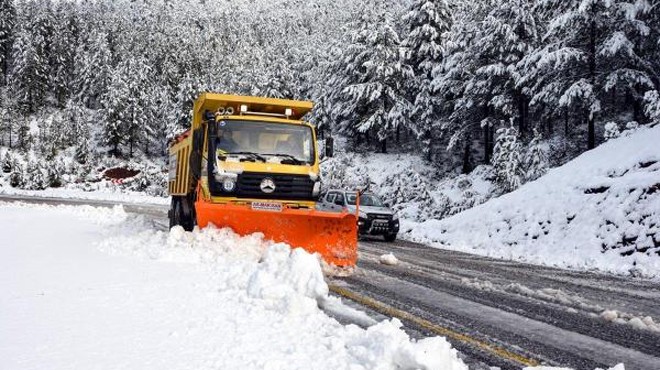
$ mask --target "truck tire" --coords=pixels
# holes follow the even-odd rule
[[[392,242],[396,240],[396,238],[397,234],[395,233],[393,234],[385,234],[384,236],[384,240],[387,242]]]
[[[170,227],[179,226],[183,227],[187,231],[192,231],[195,223],[193,217],[193,211],[188,215],[186,215],[183,202],[188,202],[187,197],[173,196],[168,214]]]

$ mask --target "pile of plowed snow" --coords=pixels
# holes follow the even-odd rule
[[[429,243],[439,247],[496,257],[578,269],[595,269],[624,274],[631,273],[652,276],[660,276],[660,127],[639,130],[627,136],[612,140],[560,167],[554,169],[538,180],[527,184],[515,191],[444,220],[431,220],[417,224],[408,224],[405,232],[408,238]]]
[[[342,325],[319,308],[330,300],[318,257],[302,250],[266,241],[258,234],[242,237],[227,229],[208,228],[188,233],[177,226],[170,231],[154,231],[154,221],[125,213],[121,207],[110,209],[87,207],[19,205],[0,202],[0,331],[0,368],[19,369],[121,368],[128,369],[428,369],[468,370],[449,343],[441,336],[412,341],[396,319],[376,323],[365,329],[352,325]],[[342,304],[335,299],[335,310]]]

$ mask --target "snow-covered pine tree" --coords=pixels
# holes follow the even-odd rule
[[[376,25],[371,24],[370,19],[363,19],[359,29],[351,35],[351,44],[346,50],[339,63],[345,72],[336,86],[341,89],[333,103],[333,113],[338,117],[339,131],[353,137],[359,134],[366,134],[376,138],[380,144],[382,153],[387,151],[387,139],[393,136],[399,128],[408,126],[411,105],[405,94],[405,82],[412,74],[411,68],[402,62],[399,37],[389,16],[381,13],[376,19]]]
[[[660,123],[660,95],[657,90],[653,90],[645,93],[645,106],[644,108],[646,116],[649,118],[654,125]]]
[[[99,109],[103,106],[104,100],[104,96],[110,84],[112,57],[108,42],[108,36],[105,32],[96,30],[91,33],[87,39],[82,41],[76,50],[76,54],[74,66],[74,75],[72,83],[75,91],[76,100],[82,102],[87,108],[94,109]]]
[[[10,112],[9,108],[0,106],[0,145],[5,145],[11,148],[14,143],[14,134],[15,122]]]
[[[606,141],[609,140],[619,137],[621,133],[619,126],[616,122],[611,121],[607,123],[606,123],[604,127],[605,131],[604,132],[604,138]]]
[[[47,188],[48,184],[47,174],[43,170],[39,161],[34,160],[30,159],[27,164],[25,176],[23,176],[23,188],[30,190],[42,190]]]
[[[144,139],[144,128],[148,119],[147,112],[147,107],[144,103],[149,101],[148,92],[144,87],[148,85],[150,68],[145,59],[139,56],[132,56],[121,62],[113,72],[105,105],[106,129],[103,136],[107,144],[111,146],[114,155],[120,155],[119,145],[125,143],[128,147],[128,156],[132,157],[136,148]]]
[[[45,98],[49,90],[50,83],[49,76],[48,56],[45,52],[44,45],[46,41],[41,33],[31,30],[31,25],[24,24],[18,27],[16,37],[12,50],[12,63],[9,78],[9,84],[13,95],[15,96],[18,108],[25,114],[32,113],[45,104]]]
[[[1,168],[3,173],[11,173],[13,169],[14,159],[12,155],[10,150],[7,150],[4,154],[3,159],[2,157]]]
[[[522,64],[522,82],[529,88],[533,95],[531,102],[542,110],[545,116],[542,120],[555,120],[560,117],[552,116],[557,111],[562,113],[566,132],[570,131],[569,124],[575,122],[586,129],[587,149],[596,146],[596,122],[610,111],[622,111],[641,102],[641,93],[649,88],[649,78],[632,40],[639,39],[647,27],[639,16],[645,11],[636,6],[647,2],[643,0],[634,4],[623,0],[537,0],[537,11],[548,22],[547,31],[543,39],[543,46],[527,56]],[[615,95],[623,95],[635,104],[629,104]]]
[[[546,152],[545,145],[540,131],[535,129],[534,131],[534,135],[527,148],[524,159],[524,163],[525,181],[533,181],[546,174],[548,170],[549,166],[548,156]]]
[[[473,169],[472,148],[474,135],[480,128],[485,115],[485,109],[475,101],[470,90],[469,80],[474,76],[478,67],[473,46],[480,34],[482,22],[489,9],[486,2],[458,3],[453,10],[454,21],[447,37],[446,55],[441,66],[433,70],[432,92],[442,99],[443,108],[442,123],[438,130],[446,142],[446,150],[459,155],[462,166],[462,173],[468,173]]]
[[[89,148],[88,139],[86,138],[81,138],[83,139],[79,140],[75,150],[74,157],[75,161],[80,164],[84,164],[88,163],[89,159]]]
[[[64,185],[63,181],[62,176],[64,169],[64,164],[61,159],[59,159],[53,162],[52,162],[46,167],[47,179],[46,183],[48,187],[58,188]]]
[[[529,1],[525,0],[496,0],[491,2],[492,8],[483,20],[479,37],[474,43],[472,55],[476,58],[477,69],[473,78],[468,82],[469,88],[468,93],[474,96],[476,100],[484,99],[478,104],[486,107],[486,120],[481,122],[485,130],[485,162],[488,162],[488,156],[492,143],[488,136],[492,136],[492,119],[508,121],[513,118],[517,125],[519,134],[523,136],[527,133],[529,124],[528,107],[529,98],[517,84],[519,75],[518,64],[524,56],[534,50],[539,40],[538,33],[539,29]]]
[[[59,108],[64,108],[67,101],[71,93],[74,63],[75,47],[78,31],[78,22],[73,3],[64,1],[57,4],[55,9],[50,61],[50,72],[55,100]]]
[[[9,182],[11,187],[18,188],[23,188],[24,186],[24,171],[25,171],[23,167],[20,163],[14,163],[16,164],[12,167],[12,171],[9,178]]]
[[[509,192],[518,188],[522,183],[524,175],[522,165],[521,145],[518,139],[518,131],[512,126],[508,127],[503,127],[497,130],[493,158],[493,162],[496,178],[496,182],[503,192]]]
[[[422,149],[426,157],[430,159],[434,139],[433,135],[437,128],[438,122],[438,113],[440,109],[440,101],[431,91],[432,70],[441,65],[444,52],[443,37],[449,31],[451,24],[451,15],[449,6],[445,0],[414,0],[403,20],[407,30],[407,34],[404,44],[406,48],[405,63],[412,68],[413,76],[408,82],[409,98],[413,105],[410,128],[422,142]]]
[[[7,76],[9,69],[9,64],[14,36],[14,29],[16,17],[16,12],[13,0],[0,0],[0,70],[1,74],[0,81],[0,85],[5,85]]]
[[[81,102],[70,99],[66,103],[63,113],[62,121],[62,130],[64,134],[62,138],[62,142],[66,147],[74,145],[83,140],[87,140],[89,133],[88,123],[91,119],[92,112],[84,108]]]

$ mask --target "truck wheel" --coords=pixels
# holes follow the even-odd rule
[[[170,203],[170,208],[167,212],[167,216],[170,220],[170,229],[176,226],[181,225],[181,202],[178,197],[172,197],[172,201]]]
[[[395,233],[393,234],[385,234],[384,236],[384,240],[387,242],[392,242],[396,240],[396,238],[397,234]]]
[[[185,214],[183,202],[189,201],[183,197],[177,197],[173,196],[172,199],[170,209],[168,212],[170,227],[171,228],[178,225],[183,227],[187,231],[192,231],[194,227],[194,222],[192,212],[192,210],[190,216]],[[192,208],[188,208],[191,210]]]

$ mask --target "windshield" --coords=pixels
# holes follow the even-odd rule
[[[249,156],[250,160],[273,161],[289,164],[313,164],[315,156],[312,131],[309,126],[294,124],[271,123],[258,121],[223,120],[218,123],[218,132],[216,142],[216,152],[219,159],[225,159],[233,154],[237,156]]]
[[[363,206],[384,207],[384,205],[380,199],[376,196],[371,194],[364,194],[360,196],[360,205]],[[356,205],[356,199],[357,193],[347,193],[347,203],[350,205]]]

